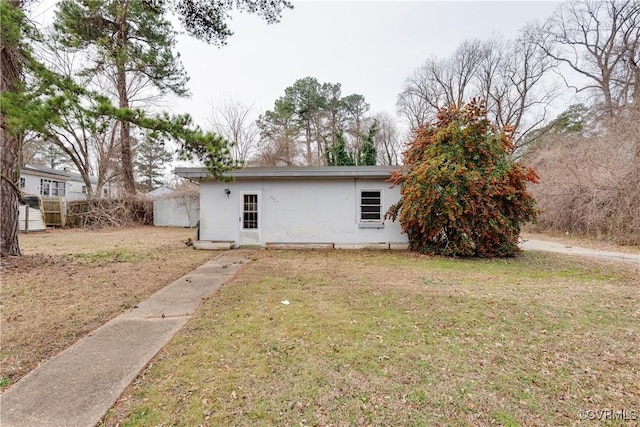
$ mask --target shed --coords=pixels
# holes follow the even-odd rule
[[[358,166],[354,167],[275,167],[271,168],[249,167],[232,171],[227,175],[233,180],[229,182],[213,179],[204,168],[177,168],[176,172],[179,176],[200,182],[200,225],[198,246],[226,246],[299,247],[368,248],[406,248],[408,240],[399,223],[383,219],[388,208],[400,200],[400,188],[391,186],[388,180],[395,167],[385,166]]]
[[[25,232],[46,231],[46,226],[43,213],[40,204],[40,199],[37,197],[24,197],[23,200],[24,204],[20,203],[18,212],[19,224],[18,228],[20,232]]]
[[[164,187],[162,187],[146,194],[147,197],[153,200],[153,218],[154,226],[177,227],[196,227],[199,219],[199,202],[197,197],[190,197],[190,195]]]

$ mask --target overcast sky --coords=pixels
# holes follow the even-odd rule
[[[180,35],[177,48],[190,78],[191,98],[172,103],[173,112],[189,112],[198,123],[205,126],[213,106],[221,103],[225,96],[253,105],[257,113],[272,108],[275,100],[284,94],[284,89],[302,77],[313,76],[320,82],[341,83],[343,96],[354,93],[363,94],[372,112],[385,111],[395,114],[395,101],[406,77],[432,55],[445,56],[450,55],[463,40],[471,38],[488,38],[496,32],[512,38],[529,21],[546,19],[557,6],[558,2],[504,1],[500,2],[364,1],[294,1],[294,9],[286,11],[280,24],[268,25],[253,15],[236,14],[230,24],[235,33],[224,47],[218,48],[192,39],[186,35]]]
[[[168,100],[164,105],[174,113],[190,113],[200,126],[207,127],[213,105],[220,105],[226,97],[254,106],[255,115],[272,108],[275,100],[284,94],[284,90],[298,79],[309,76],[317,78],[320,83],[342,83],[342,96],[354,93],[362,94],[371,106],[371,112],[385,111],[395,115],[395,102],[405,79],[430,56],[449,56],[465,39],[476,38],[486,39],[497,33],[511,39],[529,22],[548,18],[560,2],[542,1],[352,1],[305,0],[293,1],[294,9],[285,11],[280,23],[268,25],[257,16],[235,13],[230,25],[235,34],[228,39],[228,45],[219,48],[196,40],[183,33],[179,35],[177,45],[183,64],[191,79],[189,85],[192,95],[189,99]],[[31,4],[31,16],[42,23],[52,20],[56,0],[41,0]]]

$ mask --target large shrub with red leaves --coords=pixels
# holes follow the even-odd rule
[[[534,170],[512,160],[509,156],[513,149],[512,129],[498,129],[488,121],[484,104],[474,101],[461,108],[452,107],[441,110],[435,123],[419,129],[405,154],[405,165],[392,174],[391,181],[401,187],[401,200],[388,211],[387,216],[400,222],[404,232],[408,233],[410,249],[425,253],[452,256],[471,256],[486,257],[515,255],[519,250],[517,245],[521,226],[524,222],[535,220],[537,213],[533,196],[526,189],[527,182],[536,183],[538,178]]]

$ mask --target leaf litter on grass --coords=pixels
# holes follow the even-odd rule
[[[637,321],[638,281],[632,270],[614,264],[586,262],[548,254],[527,254],[511,260],[453,260],[415,256],[410,253],[317,251],[261,251],[239,276],[208,301],[104,419],[106,425],[403,425],[559,425],[577,423],[576,411],[596,407],[631,407],[638,399],[638,379],[640,326]],[[279,301],[290,300],[289,307]]]
[[[131,227],[123,229],[110,229],[101,231],[67,230],[52,230],[41,233],[21,234],[19,240],[25,256],[3,258],[1,263],[2,285],[0,289],[0,299],[2,310],[2,332],[0,388],[6,388],[44,361],[53,356],[117,315],[189,271],[217,255],[213,252],[194,251],[183,243],[193,230],[177,228]]]

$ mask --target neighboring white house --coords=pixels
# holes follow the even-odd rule
[[[78,200],[84,200],[87,196],[87,187],[80,174],[74,173],[67,170],[59,170],[38,166],[24,165],[20,171],[20,188],[26,193],[48,197],[64,197],[67,201]],[[97,178],[91,177],[90,179],[93,190],[95,191],[97,184]]]
[[[184,178],[200,181],[200,224],[199,233],[200,247],[206,247],[208,243],[227,242],[234,247],[249,245],[284,247],[301,244],[340,248],[358,247],[395,248],[406,247],[408,240],[399,223],[383,219],[389,207],[400,200],[400,187],[392,187],[387,181],[395,167],[383,166],[359,166],[355,167],[303,167],[247,168],[236,170],[230,173],[234,181],[226,182],[211,179],[203,168],[178,168],[175,173]]]

